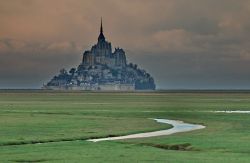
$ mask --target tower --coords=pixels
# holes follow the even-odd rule
[[[108,63],[106,61],[106,58],[111,58],[112,56],[112,50],[111,43],[107,41],[106,41],[105,37],[103,33],[103,28],[102,17],[101,20],[100,33],[99,35],[97,44],[92,47],[91,49],[91,53],[93,53],[96,57],[96,61],[102,64]]]
[[[98,42],[105,42],[105,37],[103,33],[103,27],[102,23],[102,19],[101,17],[101,22],[100,33],[98,38]]]

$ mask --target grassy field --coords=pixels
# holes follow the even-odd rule
[[[203,93],[173,93],[156,92],[124,93],[117,93],[65,92],[38,91],[0,91],[0,162],[89,162],[174,162],[223,162],[227,163],[234,162],[250,162],[250,114],[237,114],[215,113],[211,111],[224,110],[250,110],[250,93],[215,93],[211,92]],[[94,143],[85,141],[90,138],[120,135],[170,128],[171,126],[157,123],[149,118],[164,118],[176,120],[182,120],[186,122],[202,124],[207,126],[205,129],[165,136],[140,139],[134,139],[118,141],[110,141]]]

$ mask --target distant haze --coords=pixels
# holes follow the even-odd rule
[[[39,88],[51,78],[58,73],[61,68],[68,68],[75,67],[80,64],[83,51],[90,49],[93,44],[97,42],[101,17],[103,17],[104,32],[106,39],[112,43],[113,47],[120,47],[125,49],[129,61],[137,64],[142,68],[146,70],[154,77],[158,89],[250,89],[250,0],[244,0],[0,0],[0,88]]]

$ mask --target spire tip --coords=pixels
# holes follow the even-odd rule
[[[102,22],[102,16],[101,19],[101,24],[100,33],[103,33],[103,29]]]

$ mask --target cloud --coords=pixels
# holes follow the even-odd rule
[[[187,53],[199,51],[199,47],[194,45],[197,38],[196,36],[182,29],[174,29],[172,30],[160,31],[154,34],[152,39],[150,40],[153,40],[155,44],[155,47],[162,52],[166,51],[173,52],[182,52]]]
[[[40,86],[47,81],[49,77],[53,77],[61,68],[69,68],[72,66],[80,63],[81,56],[81,52],[75,44],[71,42],[39,43],[41,42],[29,42],[17,40],[8,39],[4,39],[0,41],[0,53],[1,61],[0,59],[1,70],[0,68],[1,81],[0,83],[8,85],[12,83],[11,87],[34,87],[38,88],[40,84]]]
[[[191,0],[159,0],[155,1],[149,0],[74,0],[16,0],[8,1],[0,0],[0,74],[1,78],[0,87],[38,87],[49,79],[61,68],[76,67],[81,61],[81,52],[88,49],[97,41],[101,15],[104,20],[104,33],[107,39],[117,46],[123,47],[127,53],[129,61],[136,62],[152,74],[157,82],[158,88],[250,88],[249,62],[250,46],[250,22],[248,16],[250,12],[250,2],[246,0],[211,0],[207,1]]]

